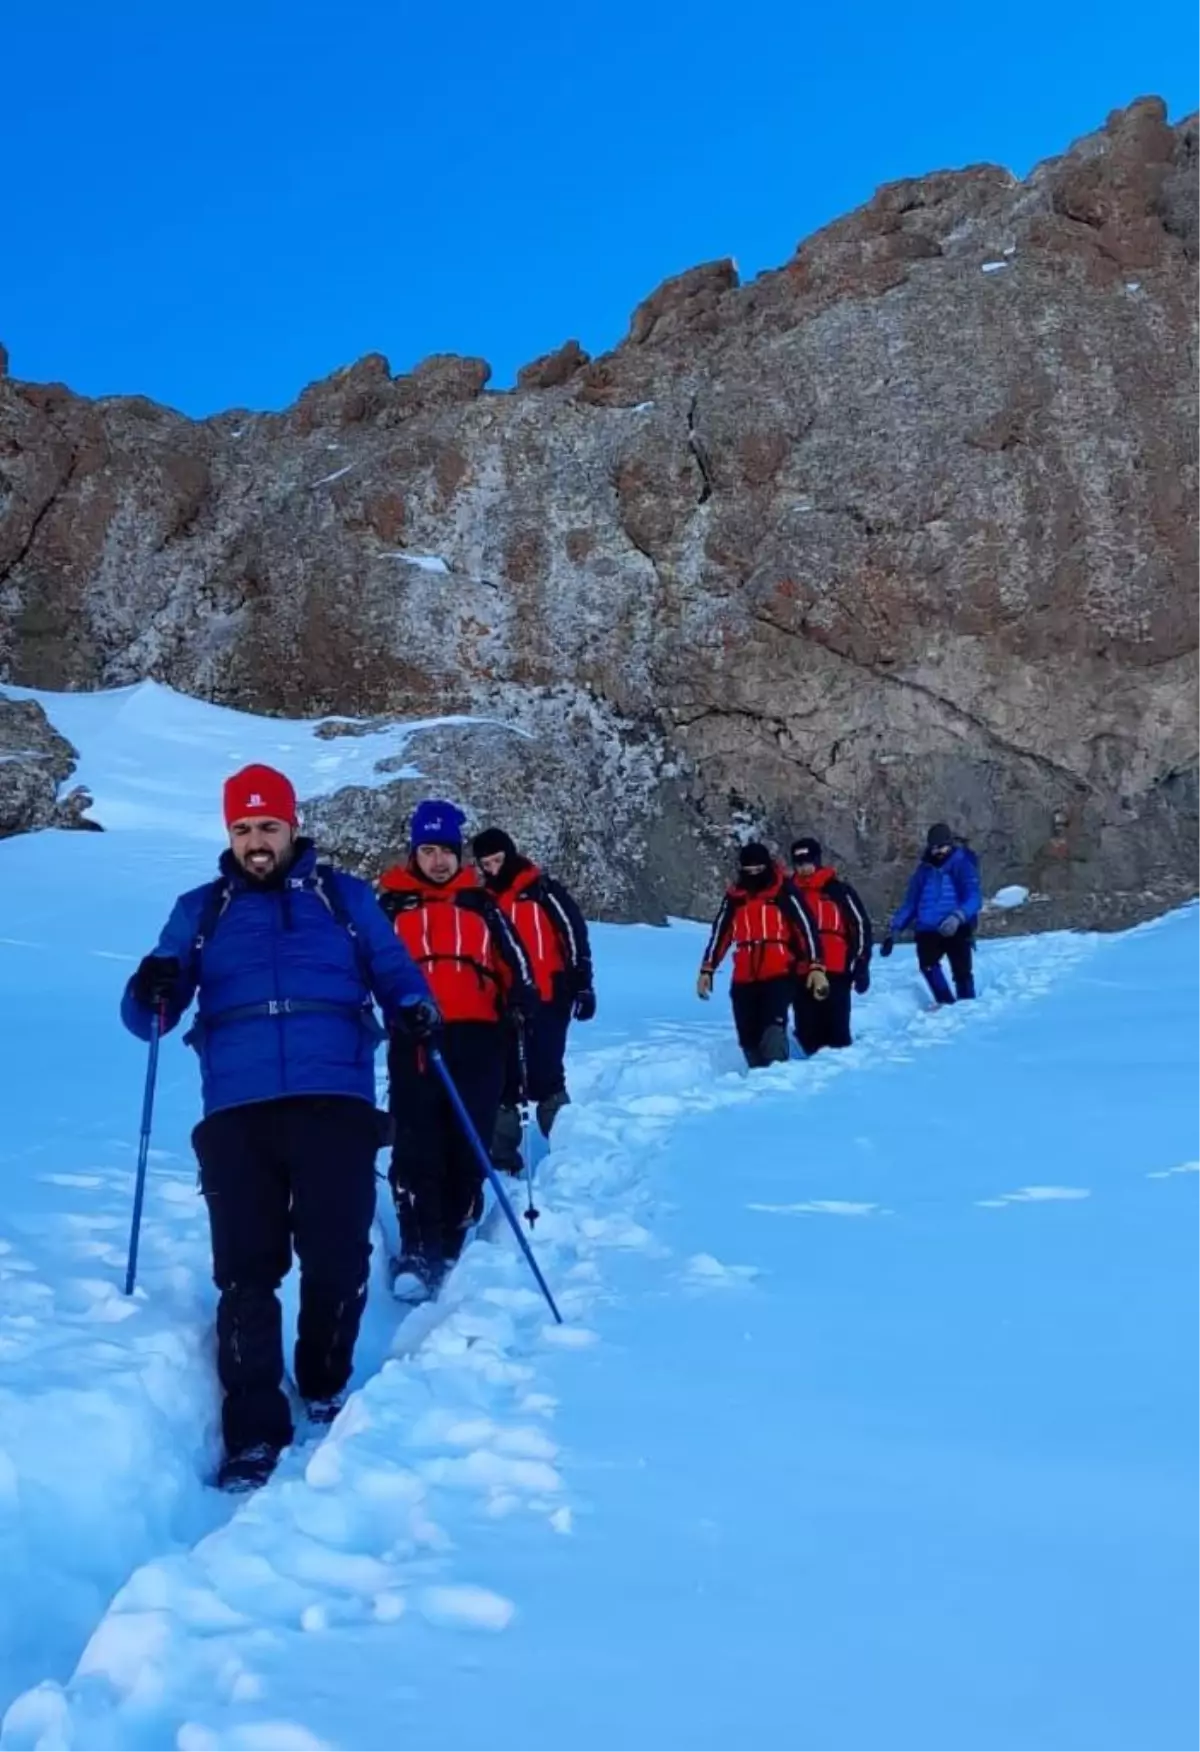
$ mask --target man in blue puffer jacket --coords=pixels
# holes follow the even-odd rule
[[[205,1115],[193,1135],[212,1238],[225,1455],[218,1481],[224,1488],[248,1489],[266,1479],[294,1432],[283,1377],[282,1315],[276,1291],[291,1266],[293,1242],[302,1270],[294,1378],[314,1422],[330,1421],[348,1381],[366,1293],[381,1120],[375,1108],[375,1053],[380,1036],[371,1001],[378,999],[389,1027],[426,1039],[440,1021],[425,980],[390,927],[367,883],[319,864],[311,841],[297,837],[296,796],[287,778],[268,767],[251,766],[227,780],[223,802],[231,847],[221,857],[219,880],[179,897],[153,953],[142,961],[123,994],[122,1019],[139,1039],[173,1028],[198,995],[197,1018],[187,1038],[199,1054]]]
[[[973,934],[982,904],[977,858],[964,844],[956,846],[949,825],[938,822],[929,829],[924,856],[911,877],[903,902],[894,914],[880,954],[889,957],[894,946],[893,933],[913,928],[919,966],[939,1006],[975,997],[973,969]],[[940,963],[944,954],[949,961],[955,989],[952,993]]]

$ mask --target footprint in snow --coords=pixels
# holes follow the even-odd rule
[[[743,1285],[759,1275],[759,1269],[753,1266],[737,1265],[726,1265],[710,1254],[702,1253],[693,1256],[688,1260],[682,1274],[683,1281],[688,1288],[700,1292],[725,1290]]]

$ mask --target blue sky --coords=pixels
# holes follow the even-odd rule
[[[353,0],[340,9],[303,0],[212,0],[203,8],[145,0],[27,2],[4,22],[6,172],[0,328],[16,377],[63,380],[84,394],[145,393],[197,416],[231,406],[284,407],[307,382],[373,349],[403,370],[435,350],[485,355],[503,387],[523,362],[575,335],[593,353],[620,339],[633,306],[665,277],[705,259],[734,254],[745,277],[787,259],[799,239],[897,177],[990,159],[1023,174],[1137,95],[1159,92],[1175,119],[1198,104],[1194,0],[963,4],[718,3],[484,4],[482,0]]]

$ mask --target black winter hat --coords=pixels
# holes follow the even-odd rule
[[[929,850],[942,846],[951,846],[953,842],[953,834],[948,824],[941,822],[936,822],[929,828],[926,840],[926,846]]]
[[[794,840],[791,847],[791,860],[794,865],[804,862],[808,862],[820,867],[822,857],[820,841],[810,835]]]
[[[506,858],[515,858],[517,854],[515,843],[507,833],[497,828],[489,828],[482,831],[472,839],[472,849],[477,860],[498,853],[503,853]]]
[[[770,866],[772,861],[770,851],[765,845],[758,842],[750,842],[742,847],[739,852],[739,866],[745,868],[759,865]]]

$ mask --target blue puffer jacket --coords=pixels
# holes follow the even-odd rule
[[[375,1101],[374,1058],[379,1035],[368,1005],[372,993],[390,1026],[401,1007],[430,995],[425,980],[396,935],[366,883],[344,872],[328,873],[324,888],[336,887],[336,904],[353,926],[353,935],[321,896],[312,844],[303,840],[281,886],[260,888],[246,877],[228,851],[222,856],[220,870],[229,885],[229,901],[198,956],[194,946],[213,891],[211,883],[179,897],[153,953],[178,959],[184,972],[164,1016],[167,1029],[175,1027],[198,991],[197,1021],[189,1038],[200,1056],[205,1113],[297,1094],[345,1095]],[[149,1039],[154,1016],[134,995],[130,982],[120,1009],[125,1024],[138,1038]],[[330,1006],[328,1010],[267,1013],[265,1006],[286,1000]],[[257,1009],[256,1014],[230,1015],[244,1007]]]
[[[921,932],[935,931],[952,912],[960,913],[969,927],[978,920],[981,904],[981,891],[976,859],[964,847],[957,847],[941,866],[923,858],[912,875],[903,901],[891,919],[890,929],[895,933],[911,928]]]

